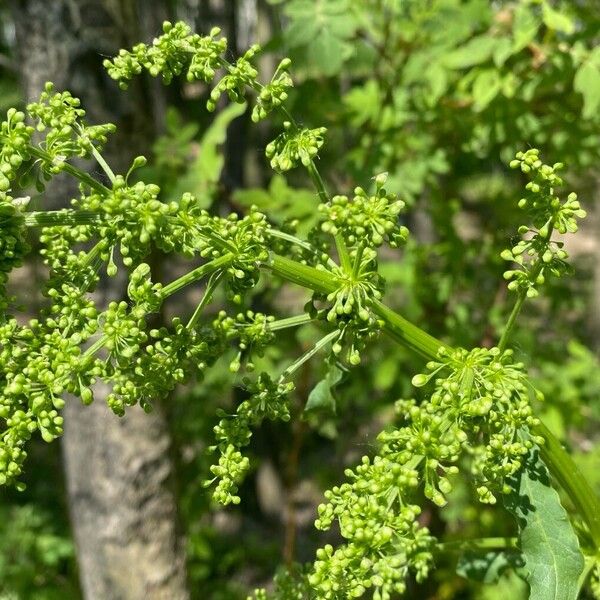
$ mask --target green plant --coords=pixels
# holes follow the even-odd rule
[[[398,401],[399,426],[381,433],[379,451],[345,473],[349,481],[331,489],[319,510],[318,529],[338,526],[344,544],[319,549],[314,565],[278,575],[273,595],[277,598],[353,598],[369,592],[382,599],[404,591],[409,573],[424,580],[437,556],[459,549],[507,555],[530,585],[531,598],[575,598],[597,563],[600,544],[600,502],[569,456],[534,412],[541,397],[508,346],[522,306],[552,277],[568,271],[567,256],[557,236],[577,231],[577,220],[586,216],[573,193],[563,200],[559,194],[561,164],[545,165],[535,149],[519,153],[511,165],[530,179],[519,205],[528,219],[519,229],[520,240],[503,252],[509,289],[517,298],[496,348],[453,348],[414,325],[384,303],[385,282],[378,272],[378,252],[384,244],[396,249],[406,243],[408,231],[400,219],[405,204],[387,190],[385,173],[349,196],[330,196],[316,164],[326,130],[300,127],[284,106],[291,83],[288,59],[282,61],[270,82],[263,86],[251,61],[260,49],[254,47],[232,64],[223,58],[227,43],[215,29],[207,36],[194,35],[186,25],[165,23],[163,34],[150,45],[140,44],[105,63],[109,74],[125,88],[129,79],[145,70],[169,83],[175,75],[209,83],[221,73],[206,104],[213,111],[225,92],[233,102],[245,102],[247,89],[256,92],[255,122],[278,110],[284,117],[283,131],[265,148],[272,167],[281,172],[301,166],[307,170],[319,200],[317,224],[302,238],[290,227],[277,230],[255,206],[245,215],[216,216],[205,211],[206,199],[184,192],[179,200],[161,201],[159,186],[132,180],[132,172],[146,164],[144,157],[135,158],[127,175],[114,174],[101,153],[112,125],[88,126],[78,100],[48,84],[39,101],[27,107],[27,115],[11,109],[0,129],[1,214],[2,284],[27,253],[27,231],[41,227],[42,255],[51,272],[44,291],[49,301],[38,318],[24,324],[11,315],[12,300],[3,293],[0,347],[2,369],[0,482],[19,486],[27,441],[37,430],[47,442],[62,434],[63,393],[78,395],[85,404],[93,401],[93,386],[99,378],[113,385],[107,403],[118,416],[137,402],[145,409],[178,385],[202,374],[233,347],[237,348],[229,370],[246,374],[241,383],[246,395],[233,414],[221,413],[216,432],[213,499],[223,504],[238,504],[238,488],[250,464],[243,452],[256,426],[265,420],[288,420],[295,373],[317,354],[325,355],[329,369],[324,386],[310,394],[310,410],[326,408],[340,371],[358,367],[371,341],[384,334],[426,359],[425,372],[412,378],[415,387],[424,389],[420,400]],[[466,539],[452,547],[436,540],[418,518],[422,505],[444,506],[460,469],[474,482],[479,501],[491,505],[501,499],[519,525],[519,538]],[[264,270],[312,292],[303,314],[282,318],[251,310],[249,299]],[[32,181],[42,190],[46,181],[62,171],[80,181],[80,195],[69,210],[30,211],[11,195]],[[277,373],[252,374],[265,351],[276,342],[278,332],[312,323],[322,334],[313,346]],[[204,294],[192,314],[154,328],[147,323],[171,295],[204,279]],[[203,260],[201,264],[170,283],[153,282],[151,268],[144,260],[154,246],[162,251]],[[123,267],[128,273],[127,299],[98,308],[90,296],[103,268],[110,277]],[[220,287],[235,310],[206,317],[206,309]],[[547,468],[573,504],[576,532],[549,481]],[[94,178],[68,161],[75,157],[95,159],[106,177]],[[30,119],[45,136],[35,142]]]

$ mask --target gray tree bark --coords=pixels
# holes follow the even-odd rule
[[[73,398],[66,406],[63,450],[70,509],[84,596],[90,600],[176,600],[188,598],[183,547],[177,529],[176,503],[170,485],[173,466],[170,454],[170,438],[166,420],[159,406],[149,416],[136,406],[121,420],[110,412],[104,401],[107,389],[98,389],[95,404],[86,408]],[[27,99],[37,98],[46,80],[52,80],[59,89],[68,89],[81,98],[90,122],[115,122],[120,131],[109,147],[107,157],[118,172],[136,154],[146,151],[162,112],[165,100],[151,86],[134,88],[127,94],[120,93],[103,72],[101,64],[103,56],[114,54],[119,48],[153,36],[159,31],[166,3],[129,0],[15,0],[12,5],[23,85]],[[48,190],[49,205],[64,206],[76,191],[72,182],[62,179]],[[120,287],[114,283],[102,285],[99,291],[100,300],[120,293]]]

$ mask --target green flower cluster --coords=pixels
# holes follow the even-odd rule
[[[211,112],[215,110],[218,101],[222,94],[226,92],[231,102],[243,103],[245,95],[246,87],[254,87],[258,73],[255,67],[251,64],[251,60],[260,50],[260,45],[253,45],[243,56],[237,59],[236,63],[228,67],[227,72],[217,84],[211,92],[209,100],[207,102],[207,109]]]
[[[26,239],[26,235],[23,214],[19,206],[9,199],[0,199],[0,316],[3,315],[8,308],[8,300],[6,297],[5,288],[8,278],[8,274],[15,268],[21,265],[23,259],[29,249]]]
[[[322,127],[314,129],[304,128],[300,129],[289,121],[284,121],[284,131],[266,146],[265,152],[272,168],[279,172],[289,171],[300,163],[305,167],[309,167],[323,145],[326,128]]]
[[[268,374],[263,372],[259,376],[256,381],[243,380],[250,397],[239,405],[234,415],[225,415],[214,429],[218,444],[214,448],[220,451],[219,463],[211,467],[211,472],[216,476],[213,480],[206,482],[207,486],[218,481],[212,497],[222,505],[239,504],[238,487],[249,467],[249,459],[241,454],[240,449],[248,444],[252,435],[251,428],[259,425],[264,419],[288,421],[290,417],[288,397],[294,388],[294,384],[283,380],[273,381]]]
[[[329,545],[319,551],[309,582],[317,590],[319,598],[358,597],[373,588],[375,597],[384,598],[405,591],[406,578],[413,570],[419,579],[425,577],[431,564],[434,541],[427,530],[416,522],[421,508],[409,502],[422,484],[425,496],[439,506],[444,506],[452,489],[450,477],[458,472],[458,462],[462,454],[473,457],[472,467],[480,500],[491,504],[497,500],[493,492],[510,493],[508,480],[520,470],[523,460],[533,445],[543,441],[528,433],[538,422],[533,416],[529,403],[530,387],[521,364],[512,362],[512,351],[501,352],[497,349],[450,350],[442,348],[438,360],[427,363],[428,373],[414,376],[413,384],[420,388],[433,380],[433,390],[419,406],[414,400],[397,402],[397,409],[407,424],[379,434],[380,450],[373,459],[365,456],[357,468],[346,472],[349,481],[325,493],[326,503],[319,506],[318,529],[328,529],[336,522],[346,543],[335,550]]]
[[[249,310],[244,313],[238,313],[235,318],[229,317],[222,310],[220,314],[221,326],[225,329],[231,329],[239,338],[238,345],[239,351],[230,364],[230,372],[238,372],[243,363],[246,370],[250,371],[254,370],[253,356],[262,357],[266,348],[275,341],[275,335],[269,326],[276,318]]]
[[[341,234],[348,245],[353,246],[360,244],[372,247],[379,247],[386,241],[393,247],[398,247],[404,244],[408,236],[408,229],[399,223],[399,216],[405,205],[403,201],[397,199],[395,194],[389,193],[384,188],[387,177],[386,172],[375,177],[376,188],[375,195],[370,196],[361,186],[356,188],[352,199],[341,195],[335,196],[328,202],[318,205],[323,219],[321,226],[322,230],[333,235]]]
[[[519,228],[519,234],[526,237],[510,248],[503,251],[501,255],[503,259],[517,264],[517,268],[505,271],[504,276],[509,282],[508,289],[525,293],[530,298],[538,295],[538,287],[544,283],[548,275],[559,277],[570,269],[566,261],[568,254],[563,248],[563,243],[552,239],[554,230],[561,234],[574,233],[578,228],[577,220],[586,216],[575,194],[571,193],[564,202],[556,194],[556,188],[562,185],[563,181],[557,173],[563,166],[561,162],[551,166],[541,162],[538,149],[531,149],[525,152],[519,152],[516,159],[510,163],[511,168],[520,168],[531,180],[526,187],[526,193],[519,203],[519,207],[525,209],[532,219],[533,227],[525,225]]]
[[[251,119],[256,123],[264,119],[273,111],[283,105],[288,97],[288,89],[293,86],[293,82],[288,72],[292,61],[288,58],[284,58],[279,64],[270,82],[261,88],[257,98],[256,104],[253,109]]]
[[[151,46],[141,43],[134,46],[131,52],[123,49],[119,53],[112,61],[107,59],[103,63],[110,77],[118,81],[121,88],[126,89],[130,79],[140,74],[144,68],[154,77],[161,75],[165,84],[170,83],[173,77],[182,74],[187,68],[186,77],[188,81],[202,80],[210,83],[221,66],[221,55],[227,50],[227,40],[224,38],[216,39],[220,32],[219,28],[213,28],[207,37],[192,33],[191,28],[183,22],[179,22],[174,25],[167,21],[163,25],[163,35],[155,38]]]
[[[427,402],[420,405],[419,410],[443,416],[454,439],[458,439],[473,456],[473,472],[478,483],[477,492],[482,502],[496,503],[495,492],[508,493],[512,490],[506,481],[521,469],[523,459],[534,444],[543,441],[529,433],[539,422],[533,415],[529,399],[532,395],[541,401],[542,395],[533,388],[526,375],[523,364],[513,362],[512,350],[501,351],[497,348],[476,348],[470,351],[463,349],[448,350],[441,348],[438,361],[427,362],[428,374],[421,374],[413,377],[413,384],[418,387],[425,385],[433,378],[433,390]]]
[[[30,159],[29,146],[34,129],[25,123],[25,114],[12,108],[7,111],[7,117],[0,125],[0,201],[10,200],[5,194],[11,188],[11,182],[16,178],[18,170],[24,161]]]
[[[369,248],[362,248],[353,254],[354,266],[351,272],[339,266],[325,267],[319,266],[320,270],[328,272],[337,285],[336,289],[327,295],[315,293],[307,306],[309,314],[315,319],[324,319],[338,327],[341,333],[331,348],[335,356],[344,355],[349,364],[355,366],[360,363],[360,352],[373,337],[377,336],[381,328],[381,321],[370,311],[370,303],[382,297],[383,281],[377,272],[375,251]]]
[[[51,82],[47,82],[38,102],[30,103],[27,107],[27,112],[36,122],[38,131],[48,131],[41,145],[47,155],[41,159],[43,175],[48,178],[62,170],[66,160],[72,157],[83,157],[88,158],[94,150],[100,150],[107,140],[108,135],[115,131],[115,126],[111,124],[106,124],[91,126],[86,125],[83,119],[85,112],[80,106],[80,100],[72,96],[68,91],[54,92],[54,86]]]

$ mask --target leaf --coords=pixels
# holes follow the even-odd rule
[[[526,4],[519,4],[516,9],[514,14],[513,35],[513,48],[514,52],[518,52],[528,45],[534,38],[537,33],[540,24],[538,19],[532,10]]]
[[[473,85],[472,92],[474,103],[474,107],[476,111],[481,111],[494,99],[500,90],[502,81],[498,72],[494,69],[485,69],[478,74]]]
[[[238,189],[234,192],[233,197],[235,202],[245,207],[255,205],[263,212],[271,212],[274,222],[281,224],[290,220],[298,220],[296,231],[302,235],[307,233],[314,225],[319,217],[314,209],[317,202],[315,191],[309,189],[289,187],[284,176],[276,174],[271,180],[268,191],[261,188]]]
[[[575,23],[571,18],[563,13],[556,10],[547,2],[544,2],[542,10],[542,15],[544,23],[549,29],[565,33],[569,35],[573,34],[575,30]]]
[[[600,70],[598,65],[587,59],[577,70],[574,80],[574,90],[582,94],[584,103],[582,116],[587,119],[592,118],[597,114],[600,103]]]
[[[304,411],[307,412],[317,410],[325,411],[332,414],[336,413],[336,402],[331,389],[341,380],[343,372],[336,366],[332,365],[329,369],[324,379],[319,382],[310,393]]]
[[[523,563],[521,556],[515,552],[496,552],[492,551],[484,553],[473,550],[467,550],[459,558],[456,569],[456,573],[465,578],[478,582],[486,584],[496,583],[506,571],[518,569]]]
[[[190,166],[186,174],[180,178],[174,193],[175,197],[187,191],[193,193],[207,207],[211,204],[214,188],[219,180],[224,164],[224,157],[219,147],[225,142],[228,128],[231,122],[245,112],[246,104],[232,103],[219,113],[204,134],[199,144],[197,157]]]
[[[530,600],[576,600],[578,591],[578,581],[584,567],[584,560],[580,550],[577,536],[574,532],[565,509],[561,505],[558,494],[550,484],[547,468],[539,457],[539,450],[534,450],[528,456],[515,490],[506,500],[507,509],[516,516],[520,531],[520,547],[524,561],[525,577],[530,586]]]
[[[496,47],[497,43],[497,39],[488,35],[482,35],[473,38],[457,49],[447,54],[444,60],[445,65],[451,68],[458,69],[467,68],[484,62],[491,58]]]

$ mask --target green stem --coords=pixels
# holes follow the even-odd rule
[[[520,292],[516,302],[512,310],[497,347],[502,351],[505,350],[511,334],[513,330],[526,298],[526,290]]]
[[[92,177],[92,176],[65,161],[62,164],[62,170],[68,173],[91,188],[103,195],[109,194],[110,190]],[[35,146],[29,146],[28,150],[30,154],[50,164],[54,164],[55,162],[52,156],[48,153]]]
[[[489,537],[487,538],[480,538],[468,540],[459,540],[439,543],[435,546],[439,552],[463,552],[469,550],[488,550],[517,549],[518,538],[508,537]]]
[[[285,369],[282,373],[280,377],[282,379],[289,377],[311,358],[323,348],[341,335],[340,331],[336,329],[325,336],[320,340],[311,348]]]
[[[211,299],[222,278],[226,274],[224,270],[214,272],[209,280],[202,298],[192,315],[185,328],[189,330],[195,327],[201,315],[202,311]]]
[[[92,153],[99,165],[105,173],[112,184],[116,181],[116,177],[114,173],[108,164],[97,149],[92,145]]]
[[[94,224],[100,224],[104,221],[101,213],[90,211],[79,211],[71,209],[63,209],[52,211],[33,211],[24,214],[25,225],[29,227],[66,226]]]
[[[303,312],[303,314],[283,319],[276,320],[268,324],[268,328],[272,331],[277,331],[289,328],[300,326],[308,323],[312,321],[312,319],[309,314]]]
[[[160,295],[162,300],[163,300],[191,283],[208,275],[229,264],[233,258],[233,254],[228,253],[200,266],[168,284],[162,288]]]

